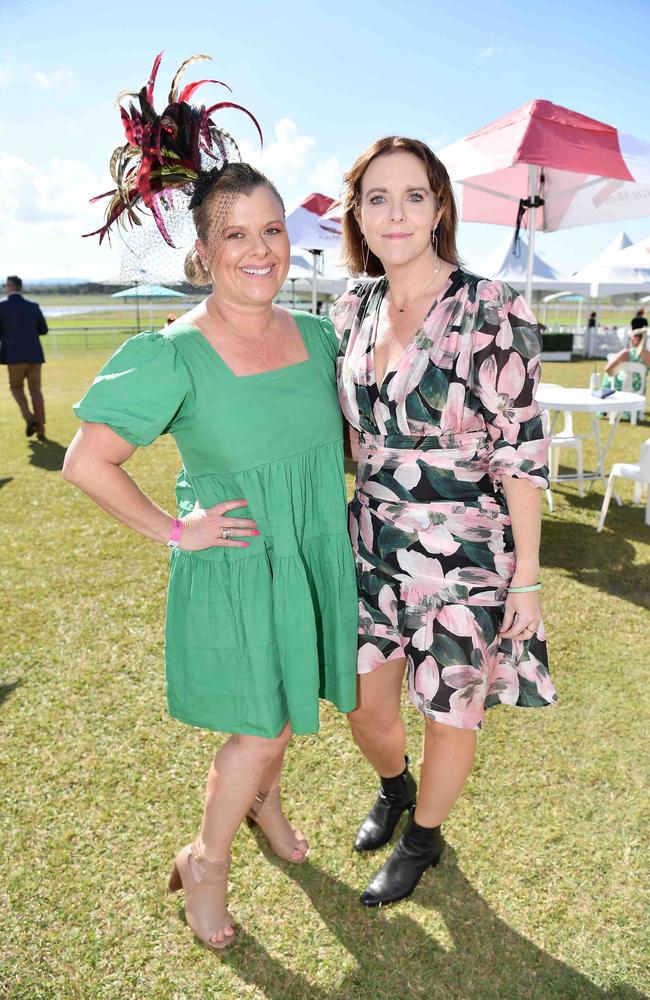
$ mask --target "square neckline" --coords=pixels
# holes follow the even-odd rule
[[[187,330],[196,334],[205,345],[210,354],[215,358],[217,363],[233,378],[238,380],[259,379],[265,376],[276,375],[309,364],[313,361],[313,355],[297,317],[292,315],[307,357],[300,361],[291,364],[244,375],[237,375],[220,354],[199,327],[190,323],[180,324]]]

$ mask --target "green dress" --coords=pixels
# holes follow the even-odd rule
[[[347,713],[356,706],[356,642],[358,614],[354,563],[347,531],[342,426],[335,381],[336,336],[330,321],[297,312],[295,316],[309,359],[291,366],[248,376],[236,377],[198,329],[177,323],[167,331],[133,336],[112,356],[74,410],[80,420],[104,423],[133,445],[144,447],[166,432],[173,435],[184,464],[176,488],[179,517],[189,512],[197,500],[204,509],[227,500],[246,499],[249,506],[233,510],[231,517],[254,517],[261,535],[248,538],[249,548],[214,547],[197,552],[171,551],[165,653],[169,714],[188,724],[226,732],[275,737],[288,721],[297,735],[319,731],[318,698],[325,698]]]

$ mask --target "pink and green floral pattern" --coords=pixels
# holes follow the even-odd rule
[[[517,561],[501,477],[525,478],[534,487],[547,487],[547,445],[534,395],[538,381],[541,344],[537,324],[522,297],[503,282],[487,281],[457,268],[381,387],[376,384],[373,349],[378,313],[387,287],[385,278],[363,282],[336,302],[331,316],[341,340],[338,362],[338,389],[344,415],[359,435],[359,459],[355,494],[350,507],[350,532],[356,559],[360,606],[358,672],[370,672],[390,660],[406,657],[409,696],[416,707],[431,719],[461,728],[481,728],[485,708],[501,703],[542,707],[558,700],[548,673],[544,625],[525,643],[499,638],[507,587]]]

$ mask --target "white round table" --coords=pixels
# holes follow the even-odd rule
[[[643,414],[646,404],[645,397],[639,394],[622,391],[617,391],[605,398],[594,396],[589,388],[570,388],[555,384],[540,383],[536,395],[536,399],[541,408],[552,413],[550,433],[552,434],[560,413],[565,411],[591,413],[592,435],[595,443],[597,456],[597,469],[593,472],[584,474],[583,479],[594,481],[598,479],[605,481],[604,463],[622,413],[636,411]],[[606,441],[603,446],[600,437],[600,430],[597,413],[612,413],[613,418]],[[565,480],[577,478],[577,476],[563,476],[559,479]]]

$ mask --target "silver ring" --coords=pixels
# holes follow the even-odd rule
[[[231,536],[232,530],[231,528],[227,527],[222,529],[221,535],[222,539],[229,540]]]

